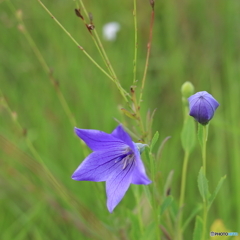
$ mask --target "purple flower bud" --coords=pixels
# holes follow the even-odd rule
[[[205,125],[213,118],[215,110],[218,108],[219,104],[213,97],[212,95],[205,91],[200,91],[202,92],[197,92],[197,93],[193,95],[188,98],[190,111],[189,114],[191,116],[195,118],[195,120],[199,122],[200,124]]]

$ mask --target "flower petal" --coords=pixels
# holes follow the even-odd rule
[[[123,129],[122,125],[119,125],[119,126],[115,128],[113,132],[110,134],[114,137],[119,139],[129,146],[134,152],[134,143],[133,143],[131,138],[127,132]]]
[[[116,149],[122,148],[126,148],[126,146],[122,140],[120,139],[115,138],[112,134],[108,134],[104,132],[97,130],[93,130],[81,129],[75,128],[75,132],[79,138],[81,138],[88,146],[91,150],[96,151],[100,150],[101,151],[107,149],[105,150],[109,150],[109,148],[111,148],[113,152]]]
[[[114,151],[111,150],[107,151],[99,151],[91,153],[80,165],[72,175],[72,179],[79,181],[94,181],[98,182],[102,181],[106,181],[112,173],[114,170],[115,172],[116,165],[120,165],[119,162],[119,158],[121,161],[121,157],[123,153],[121,150],[116,150]]]
[[[122,199],[128,189],[132,179],[132,173],[134,169],[135,165],[135,161],[133,161],[127,165],[123,170],[122,165],[122,164],[115,165],[115,169],[111,175],[107,180],[106,183],[107,201],[107,205],[109,212],[112,212],[114,209]]]
[[[139,160],[135,160],[137,161],[136,166],[133,171],[132,175],[132,179],[131,183],[134,184],[138,184],[136,185],[142,184],[147,185],[151,183],[152,182],[148,177],[146,174],[144,166],[141,159],[137,159]]]
[[[211,94],[207,94],[209,95],[204,96],[205,100],[210,104],[213,109],[214,112],[217,108],[218,108],[219,104],[213,97]]]

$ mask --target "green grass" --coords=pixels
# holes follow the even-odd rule
[[[103,183],[79,182],[71,180],[71,174],[85,157],[79,139],[74,135],[73,127],[60,102],[55,89],[24,36],[18,29],[18,22],[7,1],[0,1],[0,88],[10,107],[17,115],[18,122],[27,130],[27,135],[44,162],[45,168],[31,152],[25,141],[25,137],[4,107],[0,103],[0,183],[1,187],[0,200],[1,213],[0,222],[1,240],[37,239],[110,239],[115,235],[119,239],[137,239],[138,235],[135,230],[136,215],[131,211],[136,207],[132,188],[112,214],[108,213],[105,204],[105,188]],[[170,171],[174,170],[171,193],[177,202],[179,198],[181,173],[184,154],[181,145],[180,135],[183,122],[180,86],[186,81],[191,81],[195,86],[196,91],[208,90],[221,104],[209,126],[209,139],[207,145],[207,177],[209,181],[209,187],[212,193],[220,178],[226,174],[227,177],[209,212],[208,227],[217,219],[222,219],[227,229],[240,233],[240,177],[240,132],[239,128],[240,50],[239,46],[240,36],[240,1],[205,1],[196,0],[190,1],[168,0],[170,1],[156,1],[152,49],[141,110],[142,118],[146,118],[147,111],[157,109],[154,119],[152,132],[160,131],[158,146],[166,136],[172,137],[165,145],[160,160],[158,185],[163,187]],[[119,119],[131,129],[135,121],[124,118],[120,110],[120,106],[127,107],[114,84],[97,68],[84,55],[43,9],[37,1],[16,1],[11,1],[17,9],[21,9],[26,27],[56,79],[67,103],[74,116],[79,128],[99,129],[110,133],[117,124],[113,118]],[[109,21],[118,21],[121,25],[121,29],[115,42],[102,41],[123,88],[129,91],[132,81],[134,48],[133,1],[127,1],[85,1],[87,10],[93,13],[96,28],[100,34],[102,26]],[[104,66],[87,30],[79,18],[74,15],[75,1],[44,1],[47,7],[80,44],[100,65]],[[189,158],[185,203],[184,220],[201,199],[197,186],[197,175],[201,166],[201,153],[199,143]],[[137,80],[142,79],[146,55],[151,9],[147,1],[138,3],[138,30],[139,34]],[[185,233],[185,239],[192,239],[194,224],[192,220]],[[167,216],[164,216],[161,223],[169,230],[167,226]],[[56,178],[61,187],[54,185],[51,175]],[[151,223],[150,215],[144,212],[146,222]],[[145,230],[151,232],[151,224]]]

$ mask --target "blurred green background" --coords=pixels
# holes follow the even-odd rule
[[[106,239],[107,234],[117,234],[118,239],[135,239],[128,234],[131,223],[123,212],[134,207],[133,195],[131,189],[112,215],[105,209],[104,183],[78,182],[71,180],[71,175],[84,157],[79,139],[74,135],[73,127],[65,113],[57,96],[56,89],[43,69],[27,40],[19,29],[19,24],[9,1],[0,0],[0,88],[4,97],[12,109],[49,170],[60,184],[59,191],[48,173],[31,153],[25,141],[25,137],[4,107],[3,100],[0,106],[0,189],[0,234],[2,240],[39,239]],[[217,219],[221,219],[227,229],[240,233],[240,138],[240,113],[239,109],[240,97],[240,1],[230,0],[172,0],[164,1],[158,0],[155,4],[155,19],[151,57],[141,112],[144,120],[148,110],[157,109],[153,125],[153,132],[159,131],[161,141],[168,136],[172,137],[166,144],[162,153],[160,168],[161,184],[163,186],[170,171],[175,170],[170,194],[179,199],[180,181],[183,158],[180,136],[183,120],[180,87],[186,81],[192,81],[196,91],[208,91],[219,101],[220,105],[210,126],[207,156],[207,175],[212,192],[220,178],[226,174],[227,178],[209,213],[209,226]],[[116,125],[114,118],[124,121],[119,110],[120,106],[126,107],[118,91],[112,82],[92,64],[43,9],[37,1],[25,1],[15,0],[11,2],[17,10],[22,10],[22,17],[28,31],[52,72],[75,118],[79,128],[88,128],[111,132]],[[102,1],[93,0],[85,2],[87,10],[93,13],[95,27],[101,35],[103,25],[114,20],[121,25],[116,41],[103,43],[113,66],[124,88],[129,91],[133,76],[134,32],[132,12],[133,8],[133,1]],[[87,30],[81,20],[75,14],[76,2],[59,0],[45,1],[46,6],[80,44],[100,65],[104,66]],[[148,0],[138,0],[138,59],[137,80],[142,78],[146,55],[151,9]],[[201,166],[201,157],[199,144],[190,157],[187,180],[186,199],[186,216],[201,199],[197,186],[197,174]],[[193,221],[186,231],[186,239],[191,239],[194,223]],[[85,221],[91,224],[86,228]],[[61,196],[62,188],[66,194]],[[129,120],[128,127],[132,126]]]

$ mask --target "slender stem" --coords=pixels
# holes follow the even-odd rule
[[[89,16],[84,4],[82,0],[79,0],[81,6],[85,14],[85,16],[89,18]]]
[[[133,0],[134,9],[133,9],[134,25],[134,52],[133,69],[133,83],[134,85],[137,79],[136,78],[137,59],[138,45],[138,36],[137,32],[138,34],[137,21],[137,13],[136,0]]]
[[[206,146],[208,131],[208,125],[207,125],[203,127],[203,138],[202,153],[203,169],[204,174],[206,177]]]
[[[151,152],[150,153],[150,161],[151,177],[152,181],[153,181],[151,185],[152,185],[152,205],[154,217],[156,233],[156,240],[161,240],[160,229],[160,216],[159,212],[160,212],[157,204],[157,200],[156,195],[157,189],[156,184],[154,180],[156,175],[155,172],[155,166],[156,160],[155,162]]]
[[[50,69],[42,55],[34,41],[28,31],[24,23],[20,14],[16,14],[16,10],[13,4],[9,1],[7,1],[8,4],[10,8],[15,15],[20,24],[20,29],[23,34],[27,40],[34,53],[39,61],[44,71],[48,76],[50,81],[53,85],[55,89],[60,102],[72,126],[75,127],[77,124],[76,120],[72,112],[71,111],[69,106],[57,82],[56,81],[53,77]],[[81,144],[84,156],[86,157],[88,154],[86,147],[86,144],[81,140],[80,142]]]
[[[37,0],[40,4],[51,17],[70,38],[77,46],[80,50],[81,49],[84,54],[89,58],[92,63],[104,73],[111,81],[115,82],[112,76],[109,75],[95,60],[85,51],[83,47],[79,45],[79,44],[72,36],[63,26],[53,15],[48,9],[42,2],[41,0]]]
[[[208,214],[207,209],[207,204],[206,199],[203,203],[203,231],[202,240],[206,240],[206,233],[207,219],[207,212]]]
[[[152,6],[151,21],[150,25],[149,40],[147,46],[147,55],[145,64],[144,73],[142,81],[141,89],[140,93],[139,102],[139,106],[142,100],[143,89],[144,89],[146,77],[149,63],[149,58],[151,49],[152,37],[153,28],[154,18],[154,9]]]
[[[67,195],[66,194],[64,191],[62,191],[61,187],[52,174],[46,166],[44,162],[32,144],[32,143],[27,136],[25,137],[26,143],[31,152],[33,156],[42,166],[46,172],[48,176],[53,182],[55,186],[63,196],[65,199]],[[6,101],[4,101],[4,106],[8,112],[10,116],[13,116],[13,112],[10,107]],[[24,132],[24,128],[21,125],[17,119],[16,117],[14,120],[14,121],[17,126],[21,132]],[[1,90],[0,91],[0,96],[3,96]]]
[[[92,234],[96,235],[96,232],[106,235],[106,239],[116,239],[108,232],[110,231],[106,231],[101,222],[97,220],[97,218],[89,211],[82,205],[79,205],[79,202],[76,201],[73,195],[62,185],[60,183],[54,176],[50,170],[48,168],[43,160],[30,140],[26,134],[25,139],[26,145],[27,145],[35,160],[39,163],[42,168],[41,170],[45,176],[45,179],[49,179],[51,184],[57,190],[59,194],[65,201],[71,207],[77,212],[79,217],[81,218],[82,222],[86,228],[88,232],[90,228]],[[5,108],[8,112],[10,116],[13,116],[13,111],[5,100],[0,89],[0,99],[2,99]],[[17,126],[20,131],[24,133],[24,129],[20,123],[17,119],[18,118],[14,118],[14,122]],[[90,225],[91,227],[88,226]]]
[[[190,152],[186,151],[184,157],[183,167],[182,172],[182,176],[181,189],[180,202],[179,207],[182,207],[184,203],[185,194],[186,180],[187,170],[187,166],[189,157],[189,153]]]
[[[206,177],[206,147],[208,132],[208,125],[204,125],[206,126],[203,126],[203,131],[202,154],[203,168],[203,172]],[[207,199],[204,199],[203,202],[203,231],[202,240],[204,240],[206,239],[206,235],[207,219],[207,213],[208,215],[207,208]]]
[[[121,94],[126,102],[128,102],[128,97],[127,99],[128,94],[121,86],[121,85],[111,64],[104,48],[97,32],[96,27],[93,31],[94,35],[92,35],[94,41],[96,46],[99,51],[102,58],[110,73],[111,74],[113,75],[113,80],[117,86]],[[86,16],[89,17],[88,14],[88,13],[82,0],[79,0],[81,6]],[[94,37],[95,35],[95,39]]]
[[[141,208],[141,198],[139,190],[139,186],[134,186],[134,193],[136,201],[137,205],[136,203],[137,207],[138,219],[139,225],[141,236],[144,234],[143,221],[142,222],[143,218]]]
[[[105,61],[108,67],[110,71],[113,75],[116,81],[118,79],[114,70],[111,64],[105,51],[101,41],[99,37],[96,29],[93,30],[95,31],[93,31],[96,38],[96,40],[93,36],[94,41],[96,41],[97,47],[98,45],[100,51],[103,56],[104,63]],[[79,0],[81,6],[87,18],[88,17],[89,19],[89,15],[82,0]]]
[[[184,204],[185,194],[186,181],[187,171],[187,167],[189,156],[189,152],[187,151],[185,151],[184,159],[183,163],[182,174],[181,186],[180,197],[179,208],[180,210],[179,215],[177,237],[180,240],[182,239],[181,224],[182,226],[182,212],[181,210]]]
[[[145,131],[144,126],[140,113],[140,107],[138,105],[136,97],[136,93],[133,87],[131,89],[132,97],[132,99],[131,97],[134,107],[134,111],[137,117],[139,124],[139,126],[141,130],[143,137],[144,139],[145,135]]]

